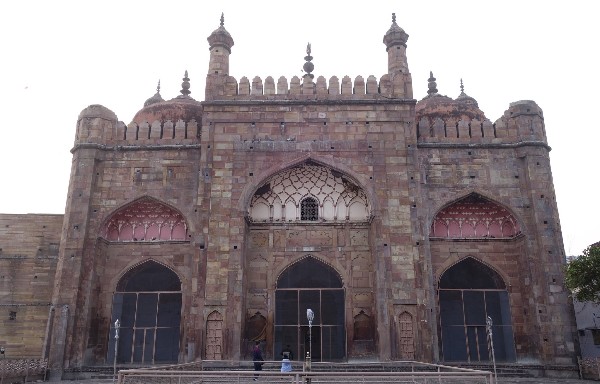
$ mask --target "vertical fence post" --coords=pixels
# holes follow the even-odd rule
[[[115,327],[115,348],[114,352],[113,369],[113,384],[114,384],[116,376],[116,367],[118,350],[119,334],[120,322],[118,318],[114,323]]]
[[[494,380],[496,383],[497,379],[497,373],[496,368],[495,355],[493,343],[493,337],[492,328],[493,324],[492,320],[490,316],[487,316],[486,321],[486,327],[488,339],[488,347],[491,353],[492,363],[493,363],[494,375]]]

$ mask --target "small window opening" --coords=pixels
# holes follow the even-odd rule
[[[301,203],[301,221],[318,221],[318,205],[316,199],[312,198],[313,197],[309,197],[304,199]]]

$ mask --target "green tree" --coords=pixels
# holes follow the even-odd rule
[[[600,244],[594,244],[585,249],[582,255],[575,258],[568,262],[565,273],[565,284],[571,291],[575,299],[581,302],[588,301],[600,303]]]

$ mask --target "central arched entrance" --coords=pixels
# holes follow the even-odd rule
[[[344,290],[342,281],[338,273],[334,269],[312,257],[306,257],[287,268],[279,277],[275,294],[275,301],[274,355],[278,356],[281,351],[289,345],[293,352],[296,359],[302,359],[311,350],[313,361],[337,361],[342,360],[346,357],[344,320],[345,316],[344,303]],[[314,319],[310,330],[307,318],[307,309],[311,309],[314,313]]]
[[[443,273],[440,279],[438,288],[442,349],[444,361],[461,361],[478,362],[491,360],[491,345],[485,322],[488,318],[492,320],[492,333],[495,357],[496,361],[507,362],[512,362],[516,360],[509,300],[509,295],[504,282],[500,275],[490,267],[471,257],[467,257]]]
[[[109,338],[109,352],[108,361],[113,361],[114,357],[115,329],[115,321],[119,318],[120,326],[117,362],[122,363],[140,364],[173,363],[178,361],[180,332],[182,295],[181,290],[181,283],[177,275],[170,269],[152,260],[139,265],[126,273],[119,282],[113,298],[113,305],[111,327]]]

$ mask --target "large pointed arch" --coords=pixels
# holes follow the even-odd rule
[[[500,274],[491,267],[471,257],[465,257],[444,271],[439,278],[438,287],[438,297],[442,356],[444,361],[459,361],[478,362],[491,360],[489,335],[487,326],[488,318],[492,321],[492,334],[496,361],[513,362],[516,358],[509,295],[506,283]]]
[[[430,226],[430,238],[449,238],[462,239],[475,238],[482,239],[505,238],[514,238],[521,234],[521,227],[515,215],[506,207],[489,199],[478,193],[473,192],[446,205],[437,211]]]
[[[329,166],[324,165],[311,159],[302,162],[278,171],[265,178],[262,183],[256,186],[245,209],[251,221],[280,223],[289,222],[308,222],[332,220],[343,221],[365,222],[369,221],[372,210],[372,205],[366,192],[352,177]],[[345,216],[341,217],[334,212],[343,212]]]
[[[99,236],[110,242],[141,242],[164,241],[184,241],[188,240],[188,224],[184,216],[180,211],[169,205],[154,198],[148,196],[144,196],[133,201],[121,207],[115,211],[105,219],[100,231]]]
[[[178,361],[179,351],[182,300],[181,281],[179,277],[173,270],[153,260],[149,260],[138,264],[124,272],[118,282],[113,297],[111,324],[111,328],[108,335],[109,342],[108,361],[114,361],[114,347],[115,339],[109,336],[115,333],[115,322],[119,320],[119,341],[116,359],[118,363],[125,363],[149,365],[160,363],[172,363]]]
[[[281,272],[278,277],[275,293],[275,315],[274,346],[275,350],[281,350],[288,344],[296,356],[305,356],[307,352],[312,352],[313,361],[329,361],[342,360],[346,357],[345,344],[345,293],[342,279],[338,272],[331,266],[313,257],[308,256],[300,259]],[[307,312],[308,308],[314,312],[314,319],[309,327]]]

